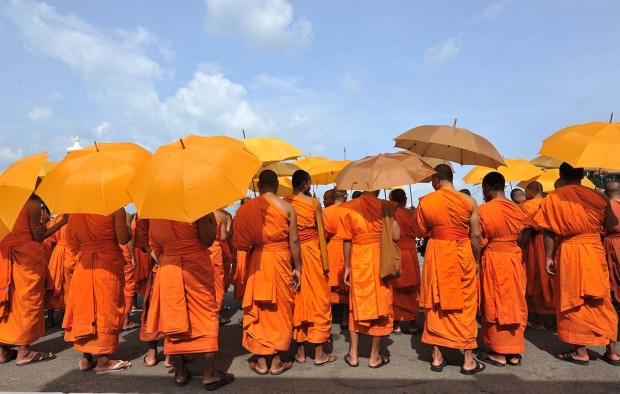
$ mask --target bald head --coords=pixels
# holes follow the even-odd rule
[[[554,183],[554,189],[556,189],[556,190],[566,185],[566,183],[562,178],[558,178]]]
[[[614,181],[610,181],[605,184],[605,193],[610,199],[615,200],[619,200],[620,202],[620,182]]]
[[[389,196],[389,200],[397,203],[400,207],[405,207],[407,202],[407,197],[405,191],[401,189],[395,189],[390,192]]]
[[[346,202],[348,194],[346,190],[333,189],[335,203],[342,203]]]
[[[543,187],[541,183],[536,181],[532,182],[529,182],[525,190],[526,198],[529,200],[534,199],[532,198],[542,197],[543,191]]]
[[[471,191],[470,193],[469,189],[463,188],[465,189],[461,189],[458,191],[469,196],[471,196]]]
[[[323,203],[324,207],[328,207],[334,204],[335,200],[335,193],[334,189],[330,189],[326,191],[323,196]]]
[[[438,181],[446,181],[450,183],[454,182],[453,181],[453,175],[452,170],[449,165],[443,164],[438,164],[434,169],[437,173],[431,176],[434,178]]]
[[[567,183],[581,183],[581,181],[584,177],[584,168],[575,168],[565,162],[561,164],[559,170],[560,178],[564,180]]]
[[[518,204],[522,203],[526,200],[526,196],[523,190],[519,188],[516,188],[511,191],[510,196],[512,201]]]
[[[276,194],[278,189],[279,183],[277,175],[274,171],[267,169],[262,171],[259,175],[258,187],[261,194],[269,192]]]

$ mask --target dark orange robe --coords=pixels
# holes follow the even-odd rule
[[[124,283],[123,290],[125,301],[125,314],[130,314],[132,310],[133,305],[134,291],[135,286],[134,273],[135,270],[132,261],[128,245],[119,245],[121,249],[123,255],[124,261]]]
[[[45,331],[43,310],[44,298],[44,288],[47,264],[42,243],[34,241],[31,234],[29,216],[27,211],[24,207],[20,212],[12,232],[0,241],[0,343],[11,345],[27,345],[33,343],[43,336]]]
[[[125,301],[123,292],[124,282],[124,259],[116,237],[113,217],[93,214],[71,214],[69,220],[69,236],[72,244],[79,245],[79,251],[66,305],[66,310],[62,326],[65,330],[65,341],[74,342],[74,348],[78,351],[98,355],[111,354],[117,350],[125,314]]]
[[[462,193],[452,189],[440,189],[421,198],[416,213],[416,235],[420,238],[429,237],[424,258],[420,302],[425,311],[425,326],[421,341],[428,344],[463,349],[476,349],[477,326],[476,317],[478,308],[479,281],[476,273],[477,269],[469,236],[469,222],[474,208]]]
[[[64,288],[63,284],[64,280],[64,265],[62,261],[57,259],[52,259],[57,242],[58,231],[48,238],[43,242],[47,264],[47,269],[45,285],[44,308],[48,310],[65,310],[64,293]],[[48,222],[47,228],[49,228],[56,224],[62,217],[60,215]]]
[[[526,273],[522,263],[522,252],[518,244],[519,237],[524,227],[525,215],[521,207],[508,200],[496,199],[480,206],[479,211],[482,234],[485,244],[481,260],[481,332],[483,341],[491,351],[501,354],[518,354],[524,352],[524,336],[528,315],[527,304],[525,299],[526,285]]]
[[[153,288],[154,282],[159,268],[157,264],[153,264],[152,271],[148,279],[145,287],[145,291],[143,301],[143,305],[141,317],[141,322],[139,338],[140,340],[145,342],[156,341],[160,339],[164,338],[164,334],[158,331],[148,332],[147,326],[148,316],[152,300]]]
[[[211,256],[211,261],[213,262],[215,279],[216,298],[218,306],[218,310],[221,310],[223,303],[225,293],[224,286],[224,272],[222,248],[222,244],[220,240],[222,221],[216,217],[217,230],[216,231],[216,238],[213,244],[209,249]]]
[[[607,233],[604,239],[604,244],[606,252],[609,271],[612,302],[618,306],[620,306],[620,224],[611,232]],[[611,200],[610,203],[614,214],[620,221],[620,201],[616,200]]]
[[[201,243],[196,223],[183,223],[175,221],[159,219],[150,219],[150,244],[159,262],[159,269],[155,277],[148,312],[146,333],[164,333],[164,352],[167,355],[212,352],[218,351],[218,340],[219,322],[213,263],[209,249]]]
[[[140,219],[136,216],[132,223],[132,237],[134,244],[134,256],[136,264],[134,271],[134,292],[137,294],[145,295],[147,288],[147,283],[150,277],[154,262],[149,252],[148,254],[146,247],[149,247],[149,219]]]
[[[305,198],[290,194],[283,199],[292,204],[296,212],[301,250],[302,270],[301,287],[295,295],[294,306],[294,328],[293,337],[298,342],[308,342],[318,344],[327,342],[330,337],[332,322],[329,279],[328,274],[324,271],[318,237],[315,205]],[[315,204],[319,203],[314,199]]]
[[[418,317],[419,311],[420,277],[420,266],[417,253],[417,248],[413,217],[406,209],[398,208],[396,212],[396,219],[400,226],[401,236],[397,244],[401,252],[401,268],[402,272],[401,276],[392,280],[393,288],[393,298],[394,320],[399,321],[413,321]],[[415,216],[415,209],[413,213]]]
[[[236,300],[242,301],[244,296],[247,277],[247,265],[248,261],[247,257],[248,253],[245,251],[236,250],[236,256],[231,271],[231,281],[234,287],[233,298]]]
[[[535,224],[534,217],[538,211],[543,200],[542,198],[536,198],[522,202],[521,206],[525,214],[525,227],[531,229],[531,236],[526,248],[524,255],[524,259],[527,279],[526,296],[529,310],[539,314],[555,314],[554,292],[555,290],[555,278],[547,273],[545,265],[544,232]]]
[[[573,344],[594,346],[607,344],[611,341],[616,341],[618,326],[618,316],[611,303],[609,273],[604,248],[601,241],[601,233],[607,202],[594,191],[579,185],[567,185],[550,193],[544,200],[534,220],[539,227],[552,232],[558,236],[559,246],[556,251],[555,258],[557,329],[558,336],[562,341]]]
[[[232,273],[233,257],[230,245],[232,233],[231,232],[233,222],[233,218],[231,214],[224,210],[228,218],[227,225],[227,230],[229,238],[224,242],[222,244],[222,256],[224,272],[224,293],[226,293],[231,285],[232,277]]]
[[[339,208],[341,204],[337,204],[323,209],[323,216],[326,235],[328,239],[327,248],[330,268],[329,272],[330,298],[332,304],[347,304],[349,301],[349,287],[344,281],[344,274],[345,266],[343,248],[343,241],[338,234],[338,229],[340,225],[341,218],[346,211]]]
[[[379,272],[380,266],[382,223],[381,201],[363,194],[358,198],[340,205],[341,209],[346,211],[341,218],[341,224],[339,228],[339,235],[343,240],[352,242],[350,269],[349,329],[356,332],[376,336],[386,336],[392,332],[394,319],[393,308],[393,296],[391,282],[380,278]]]
[[[289,219],[287,214],[263,196],[259,196],[250,200],[240,207],[234,220],[233,243],[234,249],[247,252],[247,275],[242,306],[244,312],[242,345],[250,352],[257,355],[269,355],[289,350],[293,329],[293,312],[294,292],[292,288],[292,267],[289,243]]]

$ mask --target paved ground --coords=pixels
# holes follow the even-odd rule
[[[416,392],[420,393],[455,392],[515,393],[519,392],[606,393],[620,393],[620,368],[610,366],[598,358],[604,348],[593,348],[590,356],[597,359],[590,362],[590,366],[583,367],[556,360],[551,354],[567,349],[567,345],[561,343],[552,331],[542,332],[526,331],[526,351],[522,367],[489,367],[481,374],[469,377],[460,374],[458,365],[463,361],[459,351],[446,352],[446,356],[450,364],[441,374],[429,370],[430,348],[420,342],[420,336],[393,335],[385,339],[382,352],[391,357],[391,364],[376,370],[367,368],[367,358],[361,358],[359,368],[349,368],[342,359],[348,348],[348,335],[340,331],[339,325],[333,325],[333,353],[339,357],[337,362],[321,367],[314,367],[311,359],[305,364],[296,364],[292,370],[281,376],[257,376],[247,368],[248,353],[241,347],[241,327],[235,322],[242,314],[236,309],[239,305],[227,298],[227,304],[233,307],[232,323],[221,328],[218,367],[235,374],[237,379],[233,384],[220,390],[220,392],[346,392],[355,391],[359,393],[388,389],[395,393]],[[53,329],[32,348],[56,352],[59,359],[35,365],[18,367],[13,363],[0,366],[0,391],[105,392],[204,392],[201,382],[202,361],[198,359],[188,365],[195,377],[186,388],[173,387],[173,374],[161,364],[149,369],[141,363],[146,348],[138,339],[138,330],[123,333],[118,357],[131,360],[134,366],[126,371],[101,376],[78,370],[77,366],[80,355],[72,349],[71,345],[63,341],[61,329]],[[368,357],[369,341],[361,340],[361,357]],[[139,312],[131,318],[138,321]]]

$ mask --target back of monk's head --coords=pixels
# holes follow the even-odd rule
[[[345,199],[347,195],[347,191],[346,190],[332,189],[330,190],[333,190],[334,195],[334,199],[339,201]]]
[[[449,165],[443,164],[438,164],[434,169],[437,173],[431,176],[433,177],[439,181],[447,181],[451,183],[453,182],[453,175],[452,170]]]
[[[563,162],[559,168],[560,178],[569,181],[581,181],[584,177],[584,168],[575,168],[567,163]]]
[[[494,191],[505,191],[505,178],[501,173],[497,172],[490,172],[483,178],[482,183],[483,189],[485,186]]]
[[[617,199],[620,195],[620,182],[616,181],[610,181],[605,184],[605,194],[609,197],[613,199]]]
[[[331,199],[335,198],[335,189],[329,189],[324,193],[323,198],[326,199]]]
[[[311,182],[311,178],[308,172],[307,172],[303,170],[298,170],[296,171],[295,171],[292,177],[292,184],[293,188],[298,188],[302,187],[303,183],[306,182],[310,183]]]
[[[361,191],[353,191],[352,195],[352,199],[355,199],[359,197],[363,194]]]
[[[279,184],[277,174],[273,171],[268,169],[264,169],[259,175],[259,179],[258,184],[259,189],[273,192],[276,191]]]
[[[532,182],[530,182],[526,187],[526,194],[530,194],[530,193],[535,195],[542,194],[543,192],[543,187],[541,183],[536,181]]]
[[[395,189],[390,192],[389,196],[389,200],[395,202],[396,202],[401,205],[405,205],[407,201],[407,197],[405,191],[401,189]]]
[[[461,189],[458,191],[469,196],[471,196],[471,191],[470,193],[469,189],[463,188],[465,189]]]

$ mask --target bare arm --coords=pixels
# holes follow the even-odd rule
[[[114,220],[114,224],[115,232],[118,243],[122,245],[126,245],[131,239],[131,235],[127,223],[127,216],[124,208],[120,208],[120,209],[111,214]]]
[[[221,215],[221,222],[222,222],[219,235],[220,237],[220,242],[222,242],[227,241],[228,237],[228,217],[225,215]]]
[[[217,232],[217,224],[215,216],[212,212],[200,218],[197,222],[200,241],[204,246],[208,247],[212,246],[216,238]]]
[[[300,244],[299,240],[297,223],[295,210],[290,206],[289,213],[289,244],[291,255],[293,261],[294,269],[301,271],[302,265]]]
[[[545,230],[544,233],[545,263],[547,272],[551,275],[555,275],[555,266],[553,258],[553,253],[555,246],[555,235],[551,232]]]
[[[532,233],[532,229],[530,228],[524,228],[524,229],[520,235],[518,242],[520,248],[521,248],[524,252],[531,238]]]
[[[345,266],[344,279],[345,284],[349,285],[350,287],[349,275],[350,277],[351,254],[352,248],[352,241],[348,241],[347,240],[343,241],[343,250]]]
[[[396,220],[393,220],[392,225],[392,237],[394,242],[396,242],[400,240],[401,235],[400,226]]]
[[[610,233],[614,232],[618,226],[619,223],[618,219],[614,213],[610,202],[608,202],[605,213],[604,222],[604,227],[607,232]]]
[[[37,242],[43,242],[44,240],[52,235],[61,228],[68,222],[68,215],[63,215],[62,219],[48,229],[44,224],[41,223],[41,207],[39,202],[29,199],[25,205],[29,218],[29,225],[32,239]]]
[[[471,242],[473,254],[476,261],[478,263],[480,262],[481,252],[481,245],[482,239],[478,209],[475,201],[472,197],[471,200],[473,203],[473,210],[472,214],[470,218],[470,228],[469,237]]]

